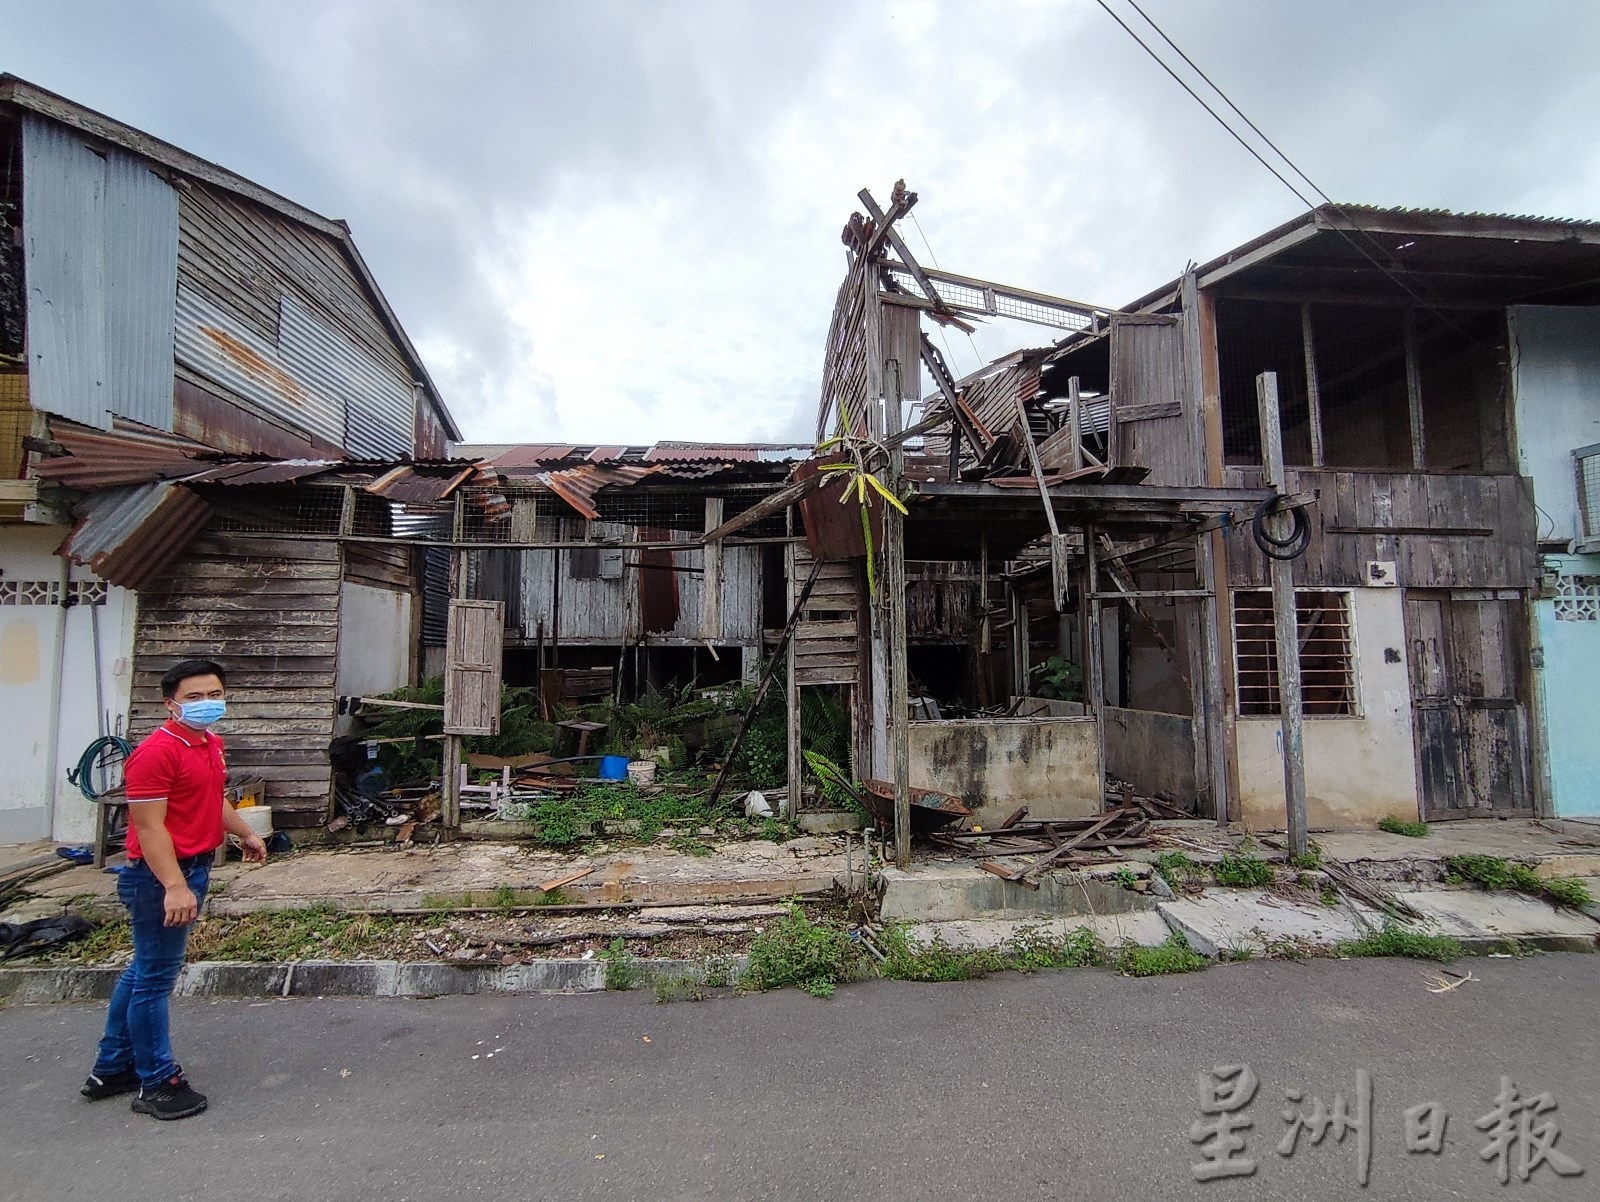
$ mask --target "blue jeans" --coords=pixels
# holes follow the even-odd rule
[[[156,1087],[180,1071],[173,1058],[169,1035],[168,1001],[184,961],[189,928],[164,926],[165,888],[142,859],[130,863],[118,876],[118,897],[130,913],[134,951],[133,961],[118,981],[110,1001],[105,1030],[93,1073],[102,1079],[136,1068],[142,1086]],[[186,882],[199,903],[204,903],[212,856],[208,853],[178,860]]]

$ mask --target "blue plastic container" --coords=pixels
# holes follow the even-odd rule
[[[629,758],[621,756],[609,755],[600,758],[598,772],[598,777],[603,780],[618,781],[626,780]]]

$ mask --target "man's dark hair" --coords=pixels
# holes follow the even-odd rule
[[[197,658],[181,661],[166,671],[161,678],[161,686],[163,697],[167,700],[173,698],[184,680],[198,676],[214,675],[226,686],[226,674],[222,666],[214,660]]]

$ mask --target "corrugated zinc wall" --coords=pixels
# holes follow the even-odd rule
[[[77,133],[48,120],[30,116],[24,122],[24,228],[31,402],[35,408],[106,430],[115,414],[161,430],[172,430],[173,362],[173,298],[177,271],[178,203],[175,191],[139,158],[113,149],[93,151]]]

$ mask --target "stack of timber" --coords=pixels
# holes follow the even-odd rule
[[[1118,854],[1130,848],[1150,845],[1149,820],[1137,811],[1118,810],[1090,819],[1025,822],[1016,817],[992,831],[931,832],[929,837],[939,848],[983,860],[979,867],[1011,882],[1037,889],[1037,879],[1050,869],[1083,867],[1116,859]],[[1029,856],[1033,859],[1011,863],[999,863],[997,857]]]
[[[276,828],[319,826],[328,814],[331,771],[326,752],[334,725],[339,602],[342,568],[339,547],[334,541],[288,540],[214,533],[197,538],[161,581],[141,590],[135,649],[131,733],[138,740],[165,721],[160,676],[180,660],[202,656],[219,659],[229,673],[228,719],[223,730],[229,768],[264,778]]]

